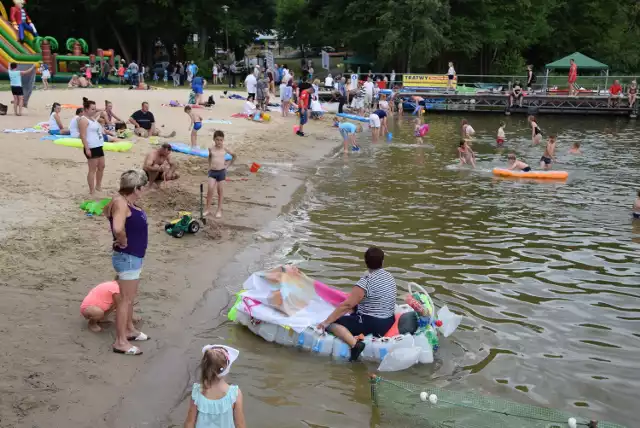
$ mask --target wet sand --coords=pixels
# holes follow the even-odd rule
[[[192,324],[194,308],[202,305],[203,295],[208,289],[213,308],[202,317],[201,324],[213,329],[225,318],[219,315],[229,303],[230,291],[238,287],[219,276],[234,258],[234,272],[251,272],[255,266],[244,266],[237,254],[256,240],[255,232],[277,217],[305,177],[304,165],[311,165],[339,144],[328,120],[309,124],[309,138],[299,138],[292,133],[295,116],[284,119],[274,112],[270,123],[262,124],[229,117],[242,109],[242,101],[219,99],[215,92],[217,104],[212,110],[201,110],[204,118],[232,120],[232,124],[205,124],[199,135],[200,145],[210,145],[214,128],[224,130],[227,144],[240,156],[228,176],[232,181],[226,182],[224,219],[210,222],[198,235],[175,239],[164,233],[164,223],[176,217],[179,210],[199,210],[199,184],[206,181],[207,159],[173,154],[180,166],[181,179],[145,196],[140,202],[148,213],[150,240],[135,313],[143,317],[139,327],[153,339],[140,345],[145,354],[135,358],[111,353],[115,327],[110,323],[99,335],[89,332],[79,312],[79,304],[91,287],[114,277],[110,259],[111,235],[105,218],[85,216],[78,204],[89,198],[86,182],[86,161],[80,149],[61,147],[40,139],[44,134],[0,134],[4,154],[0,160],[0,217],[0,283],[2,289],[0,329],[4,352],[0,356],[0,427],[91,426],[156,426],[147,424],[138,425],[138,416],[168,414],[161,390],[181,392],[172,382],[172,371],[178,373],[189,361],[181,362],[182,357],[199,351],[185,348],[187,319]],[[100,108],[106,98],[114,103],[115,114],[125,119],[146,100],[163,130],[178,132],[170,141],[188,142],[188,116],[179,108],[160,107],[172,99],[187,100],[187,90],[132,91],[119,89],[58,90],[34,92],[24,117],[5,116],[4,128],[25,128],[48,119],[52,102],[80,104],[83,96],[95,100]],[[138,140],[129,153],[107,153],[103,190],[95,199],[114,195],[121,171],[141,165],[144,155],[154,147],[146,140]],[[250,174],[249,165],[256,161],[264,166],[258,174]],[[65,124],[73,117],[73,110],[64,110],[61,116]]]

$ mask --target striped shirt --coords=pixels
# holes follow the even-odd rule
[[[377,270],[370,272],[360,278],[356,285],[364,290],[365,296],[358,305],[358,313],[378,318],[388,318],[394,316],[397,293],[397,288],[395,280],[392,275],[382,268]]]

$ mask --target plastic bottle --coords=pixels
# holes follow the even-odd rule
[[[393,344],[388,338],[383,338],[379,339],[374,339],[372,344],[374,355],[374,359],[380,361],[385,357],[390,350]]]
[[[332,354],[334,358],[341,359],[350,359],[350,347],[346,343],[336,337],[333,344]],[[365,345],[365,353],[367,349]],[[362,356],[364,357],[364,351]],[[366,338],[365,341],[366,343]]]
[[[237,310],[236,313],[235,321],[240,324],[247,326],[251,323],[251,317],[246,313],[240,310]]]
[[[274,342],[279,326],[275,324],[263,322],[260,325],[260,326],[257,334],[262,337],[269,342]]]
[[[426,330],[426,336],[431,347],[433,351],[437,351],[438,347],[439,347],[439,343],[436,332],[430,327]]]
[[[278,331],[276,335],[275,342],[281,345],[286,346],[294,346],[297,342],[298,336],[293,329],[289,328],[285,328],[279,325]]]
[[[431,363],[434,361],[432,348],[424,332],[419,332],[421,333],[415,335],[414,342],[415,346],[421,348],[421,351],[419,355],[419,363],[426,364]]]
[[[405,335],[400,335],[393,337],[391,342],[392,344],[391,349],[394,350],[404,348],[414,348],[414,337],[409,334],[403,334]]]
[[[333,348],[334,341],[335,337],[332,335],[325,333],[316,337],[313,344],[312,351],[321,355],[331,355]]]
[[[373,343],[375,339],[370,335],[365,337],[364,341],[365,347],[362,353],[360,358],[363,360],[368,361],[375,361],[375,350],[373,344]],[[347,358],[351,357],[350,356],[350,351],[349,349],[349,354]]]
[[[298,346],[306,350],[311,350],[316,338],[320,335],[313,329],[309,327],[299,334],[298,341]]]

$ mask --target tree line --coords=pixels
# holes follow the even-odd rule
[[[614,73],[634,73],[640,69],[640,3],[636,0],[620,0],[614,3],[603,0],[255,0],[248,2],[237,0],[41,0],[27,3],[27,9],[39,32],[63,40],[69,37],[85,37],[94,52],[96,48],[114,48],[126,57],[151,61],[158,38],[167,46],[178,46],[172,54],[184,60],[187,46],[189,55],[207,58],[215,55],[214,46],[225,47],[227,33],[230,47],[240,59],[245,47],[252,42],[257,34],[274,30],[291,45],[303,48],[329,46],[375,60],[377,70],[445,72],[448,60],[455,62],[458,71],[466,74],[521,73],[527,63],[539,69],[545,64],[575,51],[579,51],[609,65]],[[199,34],[198,42],[193,44],[191,34]],[[222,6],[228,6],[226,14]]]

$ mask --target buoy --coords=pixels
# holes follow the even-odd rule
[[[430,403],[434,405],[437,404],[438,399],[437,395],[433,394],[432,393],[429,397],[429,399]]]
[[[296,134],[297,134],[298,130],[299,132],[300,126],[298,125],[294,125],[293,128],[293,133]]]
[[[423,392],[420,393],[420,398],[422,402],[426,402],[428,397],[427,393],[423,391]]]
[[[577,428],[577,420],[574,418],[572,417],[568,419],[568,424],[569,428]]]

